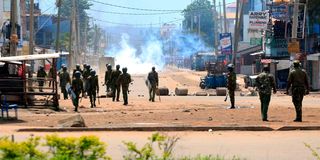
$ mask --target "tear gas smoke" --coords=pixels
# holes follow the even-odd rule
[[[174,48],[174,55],[178,57],[189,58],[193,54],[198,52],[202,52],[211,51],[212,49],[206,46],[204,42],[196,35],[184,34],[180,32],[176,32],[172,33],[171,37],[165,40],[161,40],[154,34],[145,35],[143,44],[139,46],[140,48],[135,47],[130,44],[130,36],[125,33],[122,34],[120,44],[112,45],[107,51],[107,56],[115,57],[115,64],[118,64],[122,67],[127,67],[129,73],[134,74],[145,74],[151,71],[152,66],[155,66],[158,71],[163,69],[166,64],[165,58],[170,52],[168,48],[170,42],[171,47]]]

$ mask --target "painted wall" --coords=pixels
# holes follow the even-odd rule
[[[312,78],[312,82],[313,82],[311,86],[312,86],[313,89],[319,90],[320,88],[320,72],[319,74],[320,70],[320,62],[318,61],[312,61],[313,72],[312,75],[313,73]]]

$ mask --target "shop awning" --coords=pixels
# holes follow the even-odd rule
[[[312,61],[319,61],[320,59],[320,53],[314,53],[316,54],[311,54],[307,55],[307,60]]]

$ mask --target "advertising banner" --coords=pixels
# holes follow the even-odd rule
[[[269,11],[249,11],[249,29],[252,30],[266,30],[268,25],[269,19]]]
[[[220,35],[220,39],[221,53],[224,54],[232,54],[232,38],[231,33],[221,33]]]

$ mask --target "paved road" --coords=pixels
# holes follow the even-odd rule
[[[320,131],[303,131],[273,132],[242,132],[231,131],[227,132],[169,132],[168,135],[176,135],[181,138],[178,142],[175,152],[175,156],[188,155],[194,156],[198,154],[206,155],[209,154],[216,155],[218,154],[229,158],[235,155],[251,160],[309,160],[314,159],[312,156],[310,151],[304,146],[304,142],[316,147],[320,147]],[[125,141],[130,141],[137,142],[137,144],[141,146],[147,141],[147,137],[151,135],[151,132],[71,132],[67,133],[58,133],[60,136],[65,136],[95,135],[100,137],[103,141],[108,143],[108,154],[112,156],[114,160],[122,159],[122,157],[126,152],[122,142]],[[14,133],[17,140],[21,140],[27,137],[31,133]],[[7,135],[13,133],[10,131],[0,131],[0,135]],[[35,133],[35,135],[43,136],[50,133]]]

